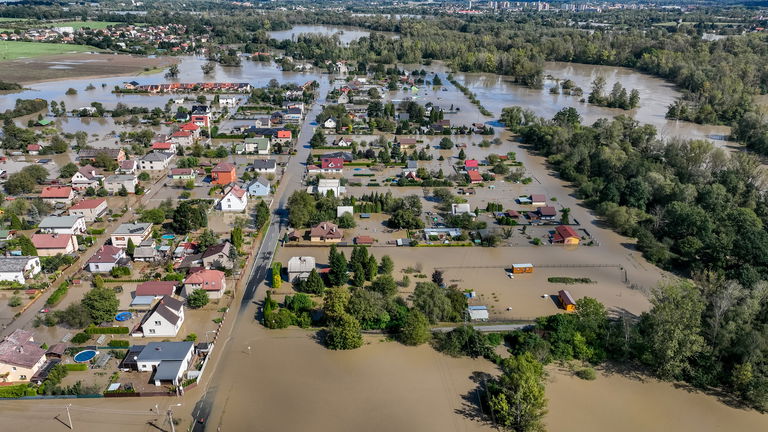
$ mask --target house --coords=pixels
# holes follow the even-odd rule
[[[208,293],[209,298],[216,299],[221,298],[226,288],[226,282],[224,272],[217,270],[203,269],[190,274],[184,281],[183,289],[184,293],[184,297],[188,297],[195,289],[202,289]]]
[[[233,107],[237,105],[238,99],[237,97],[233,96],[229,97],[225,96],[223,96],[219,98],[219,105],[222,107]]]
[[[329,222],[321,222],[310,229],[310,241],[314,242],[337,243],[341,241],[343,237],[343,231],[339,229],[336,224]]]
[[[234,164],[226,162],[222,162],[217,165],[212,169],[211,174],[211,183],[219,185],[227,185],[233,183],[237,181],[236,168]]]
[[[103,182],[104,187],[110,194],[118,194],[124,186],[128,193],[135,193],[138,180],[135,175],[124,175],[112,175],[105,178]]]
[[[103,273],[110,272],[115,267],[122,264],[129,264],[129,260],[127,258],[123,249],[110,245],[102,245],[96,252],[87,262],[88,270],[93,273]]]
[[[190,132],[192,135],[192,139],[196,139],[200,138],[200,130],[201,130],[199,126],[191,122],[182,125],[179,130],[186,132]]]
[[[328,191],[333,192],[334,196],[338,197],[346,192],[346,188],[340,184],[340,179],[318,179],[318,185],[314,188],[314,192],[324,196],[327,195]]]
[[[471,210],[470,204],[466,203],[454,203],[452,204],[451,205],[451,211],[452,215],[470,214],[471,216],[475,216],[473,212]]]
[[[411,174],[415,175],[418,169],[418,165],[417,161],[413,160],[408,160],[406,161],[406,165],[402,170],[402,175],[404,176],[408,176],[406,175]]]
[[[580,237],[572,227],[565,225],[558,225],[555,229],[552,239],[553,243],[561,243],[567,245],[578,245],[580,241]]]
[[[271,191],[271,187],[268,181],[264,177],[259,177],[249,183],[246,187],[248,194],[252,196],[259,196],[261,197],[269,195]]]
[[[164,170],[168,168],[170,162],[174,155],[173,153],[157,152],[153,151],[143,156],[139,161],[139,169],[143,171],[153,171]]]
[[[486,306],[468,306],[467,310],[467,314],[469,317],[470,321],[488,321],[489,317],[489,313]]]
[[[71,204],[76,195],[72,187],[68,186],[61,186],[56,185],[52,186],[47,186],[43,188],[40,196],[44,202],[54,205],[57,203],[63,203],[67,205]]]
[[[472,170],[478,171],[479,167],[479,162],[473,159],[469,159],[464,161],[464,169],[468,172]]]
[[[39,230],[44,233],[67,234],[82,234],[86,232],[85,218],[83,216],[75,215],[71,215],[69,216],[48,216],[41,220],[41,221],[38,225]]]
[[[538,207],[536,212],[541,220],[553,220],[556,218],[557,212],[555,208],[551,206]]]
[[[345,214],[349,214],[351,216],[355,215],[354,214],[354,207],[352,206],[337,206],[337,217],[341,217]]]
[[[248,195],[245,190],[236,185],[232,185],[225,190],[225,195],[219,202],[219,207],[221,211],[236,212],[242,212],[247,208],[248,200]]]
[[[132,257],[134,261],[151,262],[157,260],[159,257],[159,253],[155,243],[154,239],[150,238],[141,243],[135,247],[134,252]]]
[[[124,223],[119,226],[111,235],[110,239],[113,246],[120,248],[126,248],[130,239],[135,246],[139,245],[151,235],[152,223]]]
[[[174,118],[176,122],[185,122],[189,121],[190,117],[189,112],[187,111],[177,111]]]
[[[476,170],[471,170],[467,172],[470,184],[474,184],[481,183],[483,180],[482,175]]]
[[[460,236],[462,231],[458,228],[424,228],[424,240],[436,240],[452,239]]]
[[[194,142],[194,137],[193,132],[182,130],[174,132],[170,135],[169,141],[177,145],[177,146],[186,147],[192,146]]]
[[[535,207],[539,207],[546,206],[546,196],[543,194],[532,194],[530,197],[530,204]]]
[[[20,329],[16,329],[0,343],[0,376],[7,382],[29,381],[46,362],[46,350],[42,348],[39,344],[35,343],[32,332]]]
[[[41,270],[41,266],[39,258],[35,256],[0,256],[0,281],[10,281],[25,284],[27,280],[35,277]]]
[[[78,190],[83,190],[89,187],[97,187],[103,176],[97,174],[97,169],[89,164],[79,168],[78,172],[75,173],[71,179],[72,187]]]
[[[78,161],[95,161],[96,157],[101,154],[105,155],[119,164],[126,159],[126,155],[123,149],[100,148],[98,149],[81,149],[78,153]]]
[[[349,139],[344,137],[340,137],[336,139],[329,143],[330,146],[345,147],[350,147],[352,144],[352,140]]]
[[[256,137],[252,138],[247,138],[244,140],[245,152],[250,153],[255,153],[261,155],[266,155],[270,154],[271,147],[269,138],[263,137]]]
[[[355,245],[373,245],[375,241],[376,240],[372,237],[368,236],[358,236],[353,239]]]
[[[159,152],[172,153],[176,154],[177,148],[176,143],[166,141],[164,142],[156,142],[152,144],[152,148],[153,152]]]
[[[181,283],[177,281],[148,281],[139,284],[136,288],[135,293],[135,297],[148,297],[161,298],[165,296],[171,296],[175,294],[175,290]]]
[[[272,118],[270,117],[259,117],[254,120],[254,126],[258,128],[268,128],[272,126]]]
[[[417,145],[418,141],[416,138],[412,138],[398,137],[396,141],[396,144],[402,149],[414,148]]]
[[[292,139],[292,133],[290,130],[284,129],[278,129],[273,136],[273,141],[278,142],[282,144],[290,143]]]
[[[302,122],[303,116],[301,108],[290,108],[285,111],[283,118],[283,122],[290,124],[298,124]]]
[[[321,168],[324,172],[337,173],[341,173],[344,163],[343,159],[339,158],[329,158],[323,157],[321,160]]]
[[[199,127],[206,128],[210,127],[211,121],[211,112],[208,106],[202,105],[195,105],[191,107],[190,116],[190,121]]]
[[[34,234],[31,239],[33,244],[37,250],[39,256],[54,256],[58,254],[71,254],[78,250],[78,244],[76,236],[71,234]]]
[[[39,155],[40,150],[41,152],[42,146],[39,144],[30,144],[28,145],[27,146],[27,151],[29,155]]]
[[[183,301],[175,299],[169,296],[163,296],[143,318],[141,323],[137,329],[137,333],[141,333],[145,337],[176,337],[184,321],[184,312]]]
[[[153,342],[148,344],[139,350],[133,350],[140,347],[131,347],[129,355],[135,358],[136,367],[138,371],[149,372],[153,372],[152,379],[158,387],[163,381],[170,382],[174,385],[180,385],[185,372],[190,367],[194,352],[194,343],[189,341],[182,342]]]
[[[564,310],[570,312],[576,310],[576,303],[568,290],[559,290],[558,293],[558,297]]]
[[[326,129],[335,129],[337,124],[336,120],[332,118],[327,118],[323,123],[323,127]]]
[[[333,152],[325,154],[320,157],[325,158],[340,158],[345,163],[353,162],[354,158],[354,156],[351,152],[345,151],[336,151],[338,152]]]
[[[228,241],[226,241],[209,247],[202,253],[202,262],[204,267],[210,269],[226,269],[230,270],[234,268],[234,262],[231,257],[232,249],[232,244]]]
[[[312,269],[315,269],[316,263],[315,258],[311,256],[296,256],[289,259],[287,267],[288,277],[289,281],[293,283],[298,280],[307,280]]]
[[[252,171],[260,173],[276,173],[276,161],[272,159],[258,159],[254,160],[250,168]]]
[[[196,170],[189,168],[173,168],[170,175],[172,179],[179,180],[194,180],[196,177]]]
[[[121,174],[126,175],[135,174],[138,168],[138,162],[135,160],[125,160],[120,163],[116,174]]]

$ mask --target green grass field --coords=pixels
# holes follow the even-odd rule
[[[0,41],[0,61],[5,60],[12,60],[20,58],[38,57],[41,56],[63,54],[73,52],[102,51],[100,49],[90,46],[66,44],[44,43],[34,42]]]
[[[76,30],[85,27],[93,29],[103,29],[109,26],[120,24],[125,24],[117,22],[95,21],[67,21],[65,22],[50,22],[41,24],[42,27],[72,27]]]
[[[29,19],[21,18],[14,18],[0,17],[0,22],[21,22],[26,21]]]

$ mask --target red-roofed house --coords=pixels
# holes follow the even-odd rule
[[[40,144],[30,144],[27,146],[27,150],[30,155],[38,155],[42,147]]]
[[[53,204],[61,202],[70,205],[75,196],[75,193],[72,187],[68,186],[47,186],[43,188],[40,196],[44,201]]]
[[[183,131],[187,132],[191,132],[192,134],[193,139],[198,139],[200,136],[200,127],[194,123],[190,122],[181,126],[180,130]]]
[[[237,181],[236,168],[235,164],[229,163],[224,162],[220,163],[213,168],[211,172],[211,184],[226,185]]]
[[[233,212],[239,212],[243,211],[247,208],[248,200],[248,195],[245,190],[234,184],[225,191],[225,196],[219,201],[219,206],[222,211]]]
[[[376,240],[372,237],[368,236],[358,236],[354,238],[354,243],[357,245],[373,245],[375,241]]]
[[[110,245],[102,245],[97,251],[87,262],[89,271],[96,273],[109,272],[116,266],[123,262],[130,262],[126,258],[125,251],[121,248]]]
[[[344,163],[342,158],[321,158],[321,167],[322,172],[335,173],[341,173]]]
[[[292,137],[292,132],[289,130],[284,130],[280,129],[282,130],[277,130],[274,136],[273,137],[273,141],[275,142],[279,142],[283,144],[289,143],[291,141]]]
[[[580,241],[580,237],[572,227],[565,225],[558,225],[555,229],[552,239],[553,243],[561,243],[567,245],[578,245]]]
[[[86,222],[92,222],[97,218],[105,214],[108,208],[106,199],[102,198],[96,199],[86,199],[79,202],[70,207],[68,210],[69,215],[83,216]]]
[[[466,171],[477,170],[478,170],[479,164],[477,160],[471,159],[469,159],[465,161],[464,166]]]
[[[165,152],[176,153],[176,144],[172,142],[156,142],[152,144],[152,150],[155,151],[160,151]]]
[[[178,145],[183,147],[190,146],[194,143],[194,137],[192,132],[180,130],[171,134],[170,138],[168,140]]]
[[[148,281],[139,284],[136,289],[135,296],[151,296],[156,298],[160,298],[164,296],[170,296],[174,295],[176,287],[180,285],[180,281]]]
[[[225,275],[222,271],[216,270],[211,270],[203,269],[190,274],[184,281],[184,290],[183,288],[184,297],[188,297],[195,289],[202,289],[206,291],[211,299],[221,298],[226,287]]]
[[[32,242],[38,252],[38,256],[54,256],[58,254],[67,254],[74,253],[78,248],[78,243],[75,235],[69,234],[34,234],[31,239]]]
[[[482,175],[476,170],[469,170],[467,173],[469,180],[471,184],[481,183],[483,180]]]
[[[46,350],[42,349],[39,344],[35,343],[33,337],[33,333],[22,329],[17,329],[4,339],[0,344],[0,376],[4,376],[4,381],[10,382],[27,381],[31,380],[35,373],[46,363]]]

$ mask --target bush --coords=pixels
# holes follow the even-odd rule
[[[59,303],[67,293],[69,284],[67,282],[63,282],[52,294],[46,301],[46,305],[53,306]]]
[[[0,398],[19,398],[25,396],[33,396],[37,393],[27,384],[18,384],[20,385],[8,386],[0,386]]]
[[[88,369],[88,365],[83,363],[79,363],[75,364],[63,364],[64,368],[68,371],[85,371]]]
[[[89,335],[98,334],[128,334],[130,330],[128,327],[97,327],[93,326],[85,329],[84,332]]]
[[[579,283],[588,284],[594,282],[589,278],[582,278],[560,277],[550,277],[546,280],[551,283],[574,284]]]
[[[110,276],[117,278],[123,276],[128,276],[131,274],[131,270],[129,267],[121,266],[116,266],[115,268],[114,266],[110,272]]]
[[[90,340],[91,338],[90,334],[80,332],[82,333],[77,333],[71,340],[72,343],[77,344],[82,344]]]
[[[21,297],[17,296],[12,296],[9,300],[8,302],[8,306],[11,307],[17,307],[21,305],[22,304],[22,300]]]
[[[500,333],[488,333],[486,336],[488,343],[492,346],[499,346],[504,336]]]
[[[185,341],[187,341],[196,342],[197,338],[197,335],[194,333],[189,333],[184,340]]]
[[[586,380],[595,380],[596,378],[596,373],[594,369],[592,368],[586,367],[588,368],[582,368],[575,372],[575,375],[580,378]]]
[[[126,347],[126,348],[130,346],[130,342],[127,340],[120,340],[117,339],[109,341],[107,345],[110,347]]]
[[[208,304],[209,300],[208,293],[204,290],[200,289],[196,289],[188,296],[187,301],[188,306],[193,309],[197,309],[203,307]]]

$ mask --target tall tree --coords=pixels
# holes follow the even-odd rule
[[[544,373],[542,364],[532,357],[531,353],[526,353],[504,359],[501,364],[502,375],[488,385],[488,403],[498,424],[507,430],[518,432],[536,432],[545,430],[542,420],[546,412],[546,404],[544,382]]]
[[[329,281],[332,286],[339,286],[348,282],[348,264],[343,252],[338,252],[336,246],[332,244],[329,256],[330,270],[328,274]]]

